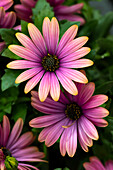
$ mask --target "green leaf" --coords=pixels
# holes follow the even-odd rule
[[[83,28],[79,31],[78,35],[81,36],[90,36],[94,31],[94,27],[97,25],[98,21],[96,20],[91,20],[91,21],[86,23],[84,26],[85,27],[81,27]]]
[[[18,103],[20,104],[16,104],[13,106],[12,113],[12,119],[16,122],[18,118],[22,118],[24,122],[27,114],[27,107],[25,103]]]
[[[95,93],[101,93],[106,94],[113,86],[113,81],[108,81],[110,82],[107,82],[103,84],[96,88]]]
[[[7,57],[13,59],[20,59],[22,58],[18,56],[12,52],[8,49],[8,48],[4,50],[2,54],[2,56]]]
[[[112,56],[113,54],[113,40],[106,39],[104,38],[100,38],[97,42],[98,45],[100,49],[99,52],[100,53],[106,52],[106,51],[111,53]]]
[[[34,22],[34,23],[38,28],[41,32],[42,30],[42,24],[45,17],[49,17],[50,19],[55,16],[54,15],[53,9],[50,5],[46,0],[38,0],[37,4],[36,4],[35,8],[32,9],[33,13],[33,18],[32,18]]]
[[[10,89],[3,91],[5,92],[0,93],[0,114],[3,113],[2,115],[4,115],[6,113],[10,114],[12,109],[12,107],[15,103],[17,99],[19,92],[17,88],[15,87],[11,87],[13,88],[8,88]]]
[[[15,44],[19,44],[19,43],[15,35],[17,31],[18,33],[18,31],[13,29],[9,29],[3,28],[4,29],[0,29],[0,34],[2,38],[2,40],[4,40],[6,44],[6,45]]]
[[[25,35],[29,35],[28,30],[28,22],[27,22],[23,20],[21,20],[21,29],[22,33],[27,34]]]
[[[111,12],[107,13],[104,17],[103,15],[102,17],[99,21],[99,23],[97,27],[95,28],[94,37],[95,39],[98,38],[106,36],[107,33],[108,35],[108,32],[113,24],[113,12]]]
[[[64,23],[61,22],[60,27],[60,38],[61,38],[63,34],[67,31],[67,29],[73,25],[78,25],[78,28],[80,26],[80,22],[70,21],[64,21]]]
[[[20,73],[21,72],[17,70],[13,70],[5,69],[5,74],[2,76],[1,81],[2,79],[1,86],[2,91],[4,91],[9,88],[14,86],[18,86],[20,84],[15,84],[15,80]]]

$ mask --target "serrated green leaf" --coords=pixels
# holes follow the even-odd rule
[[[2,91],[4,91],[9,88],[15,86],[17,87],[19,84],[15,84],[15,81],[17,77],[20,73],[20,71],[16,70],[12,70],[6,69],[5,72],[6,73],[2,76],[1,81],[1,87]]]
[[[0,29],[0,34],[2,38],[2,40],[4,40],[6,44],[6,45],[15,44],[19,44],[19,43],[15,35],[17,31],[18,33],[18,31],[13,29],[9,29],[3,28],[4,29]]]
[[[38,28],[41,32],[42,30],[42,24],[45,17],[49,17],[50,19],[55,16],[54,15],[53,9],[50,5],[46,0],[38,0],[37,4],[36,4],[35,8],[32,9],[33,13],[33,17],[32,18],[34,22],[34,23]]]
[[[29,35],[28,30],[28,22],[27,22],[23,20],[21,20],[21,29],[22,33],[27,34],[25,35]]]
[[[22,58],[18,56],[12,52],[8,49],[8,48],[4,50],[2,54],[2,56],[7,57],[13,59],[20,59]]]

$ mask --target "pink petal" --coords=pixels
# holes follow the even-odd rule
[[[17,82],[17,84],[22,82],[33,77],[38,74],[41,70],[41,67],[36,67],[38,68],[33,68],[25,71],[18,76],[15,81],[16,84]]]
[[[54,115],[49,115],[38,117],[34,119],[32,119],[29,123],[30,126],[36,128],[46,127],[56,123],[60,121],[65,118],[65,114],[60,114],[62,115],[58,114],[52,114]]]
[[[11,51],[17,55],[23,58],[31,61],[40,62],[40,58],[41,57],[37,56],[37,54],[30,50],[24,47],[17,45],[11,45],[8,47],[10,51]]]
[[[50,51],[50,21],[48,17],[45,17],[43,23],[43,29],[42,27],[43,31],[43,33],[44,39],[49,53]]]
[[[13,0],[1,0],[0,3],[0,7],[4,7],[5,10],[9,9],[12,5],[13,4]]]
[[[84,74],[79,71],[72,69],[65,68],[61,68],[59,69],[60,73],[64,74],[62,75],[65,76],[70,79],[75,81],[76,82],[83,83],[87,83],[88,81],[88,80]]]
[[[41,64],[35,62],[23,60],[16,60],[14,61],[13,61],[7,64],[7,68],[16,69],[23,69],[35,67],[41,66]]]
[[[55,74],[52,72],[50,75],[50,81],[51,79],[50,84],[50,91],[51,97],[52,97],[54,101],[58,101],[60,96],[60,87],[59,82]]]
[[[93,118],[87,116],[88,119],[95,125],[99,127],[104,127],[108,126],[108,122],[105,120],[103,119],[99,119],[95,118],[97,119]]]
[[[95,169],[91,163],[85,162],[83,165],[83,166],[85,169],[86,170],[98,170],[100,169]]]
[[[6,147],[10,149],[10,148],[17,140],[20,135],[21,132],[23,127],[23,121],[20,117],[16,122],[13,128],[8,141],[7,144],[7,146]]]
[[[27,132],[23,134],[18,140],[15,144],[10,147],[10,151],[11,151],[18,148],[23,148],[30,145],[33,141],[34,139],[32,132]]]
[[[50,73],[48,72],[46,72],[43,77],[39,85],[39,98],[42,103],[47,97],[50,90]]]
[[[83,116],[81,116],[78,121],[79,121],[80,124],[82,128],[88,137],[89,137],[95,140],[98,140],[99,136],[98,137],[98,133],[95,127],[91,122],[92,121],[90,121],[86,118]]]
[[[3,146],[6,146],[8,139],[10,131],[10,123],[8,117],[4,115],[3,118]]]
[[[100,170],[105,170],[105,169],[101,162],[97,157],[94,156],[89,158],[91,163],[94,168],[99,170],[102,169]]]
[[[71,14],[64,15],[60,14],[58,15],[57,16],[57,17],[59,21],[63,20],[76,21],[77,23],[77,21],[81,23],[82,26],[85,22],[85,19],[80,16]],[[77,10],[77,12],[78,12],[78,11]]]
[[[37,47],[40,52],[45,56],[47,54],[44,40],[40,32],[36,26],[34,24],[30,23],[28,25],[28,29],[30,36],[32,39],[34,43]]]
[[[93,82],[89,82],[91,83],[86,84],[81,90],[79,93],[78,103],[80,106],[87,102],[91,97],[93,95],[95,88],[95,84]]]
[[[9,12],[8,15],[7,14],[4,20],[4,25],[3,23],[4,27],[5,28],[12,28],[14,25],[16,21],[16,16],[15,12]]]
[[[26,94],[34,88],[38,83],[42,77],[44,73],[44,70],[43,70],[38,73],[38,74],[28,81],[25,87],[24,91]]]
[[[83,46],[88,40],[88,37],[84,36],[77,38],[74,40],[73,40],[65,45],[65,46],[62,50],[59,56],[57,57],[60,59],[64,57],[73,53]]]
[[[73,95],[77,95],[78,92],[76,87],[72,80],[71,80],[63,74],[62,75],[61,71],[57,70],[56,73],[58,77],[58,78],[65,90],[69,92],[69,93]]]
[[[76,60],[88,54],[91,50],[91,49],[87,47],[83,47],[81,48],[73,53],[72,53],[69,55],[65,57],[61,58],[61,62],[64,63],[62,62],[67,62],[71,61]]]
[[[92,96],[88,102],[87,102],[83,105],[82,106],[83,109],[87,109],[96,107],[103,104],[104,103],[108,100],[108,97],[105,95],[94,95],[96,96]]]
[[[66,141],[67,133],[67,129],[64,129],[64,130],[61,137],[60,142],[60,152],[62,156],[65,156],[66,152]]]
[[[63,62],[62,64],[62,61],[60,65],[61,67],[72,68],[81,68],[88,67],[92,65],[93,65],[93,61],[92,61],[88,59],[81,59],[77,60],[68,62]]]
[[[87,145],[86,145],[81,137],[81,136],[78,132],[78,136],[79,142],[82,148],[85,152],[88,152],[88,148]]]
[[[41,55],[42,57],[42,55],[38,49],[34,44],[30,38],[24,34],[22,33],[16,33],[17,40],[18,39],[21,43],[21,44],[27,48],[28,49],[37,54],[38,56],[37,55],[37,59],[39,55],[39,58]]]
[[[48,134],[45,140],[45,145],[49,147],[51,146],[57,141],[64,129],[64,128],[61,126],[66,125],[67,121],[67,119],[65,119],[61,121],[56,123],[54,126],[52,126],[51,130]]]
[[[35,169],[35,170],[40,170],[37,168],[31,165],[28,164],[19,163],[18,168],[19,170],[26,170],[26,169],[23,169],[24,166],[26,168],[27,167],[27,170],[31,170],[30,168]],[[30,168],[28,168],[29,166]]]
[[[70,157],[73,157],[76,151],[77,147],[77,122],[75,122],[73,126],[70,127],[68,134],[68,136],[71,136],[69,137],[71,138],[67,139],[66,144],[66,148],[67,152]]]
[[[78,124],[78,130],[79,136],[85,145],[89,146],[90,148],[93,144],[93,143],[92,139],[88,137],[79,123]]]
[[[59,14],[69,14],[70,13],[71,14],[76,12],[82,9],[84,4],[83,3],[79,3],[71,6],[67,6],[61,5],[55,8],[55,12]]]
[[[78,26],[76,25],[72,25],[64,34],[61,39],[58,46],[57,54],[55,55],[59,56],[60,53],[67,43],[71,42],[74,38],[76,35],[78,30]]]
[[[5,13],[5,11],[3,7],[0,7],[0,23],[1,27],[4,21]]]
[[[111,160],[110,160],[106,162],[105,165],[106,170],[113,170],[113,161]]]
[[[59,38],[59,25],[57,19],[54,17],[53,17],[50,23],[50,50],[51,54],[55,54],[56,51]]]
[[[109,111],[106,109],[102,107],[96,107],[98,108],[87,109],[83,110],[84,115],[87,117],[87,116],[91,118],[101,118],[105,117],[109,115]]]
[[[51,126],[44,128],[41,132],[38,137],[39,142],[44,142],[47,136],[51,130],[53,126],[52,124]]]

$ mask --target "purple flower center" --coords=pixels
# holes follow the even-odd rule
[[[12,157],[10,156],[12,156],[9,150],[4,147],[1,147],[1,149],[4,155],[4,159],[8,156]]]
[[[45,70],[47,71],[54,72],[58,67],[59,69],[59,58],[58,60],[57,56],[48,54],[48,55],[43,57],[42,61],[42,65]]]
[[[82,114],[82,110],[81,109],[78,105],[77,103],[70,103],[72,104],[68,104],[65,111],[66,116],[71,120],[78,120]]]

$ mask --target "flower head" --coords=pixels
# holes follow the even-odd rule
[[[60,86],[59,81],[63,87],[70,93],[77,96],[78,91],[73,81],[83,83],[87,83],[88,81],[85,75],[78,71],[72,68],[81,68],[90,66],[94,63],[88,59],[79,59],[84,56],[90,52],[90,48],[86,47],[81,47],[88,41],[88,37],[84,36],[79,38],[74,39],[77,33],[78,26],[76,25],[71,26],[64,34],[58,44],[59,38],[59,24],[54,16],[51,21],[46,16],[43,23],[43,37],[40,32],[36,26],[30,23],[28,25],[28,29],[31,39],[25,35],[21,33],[17,33],[16,36],[21,43],[24,47],[17,45],[10,45],[9,48],[12,52],[27,60],[19,60],[10,62],[7,66],[8,68],[17,69],[26,69],[31,68],[24,72],[17,77],[16,84],[22,82],[28,79],[31,79],[27,83],[25,87],[25,93],[27,93],[35,87],[40,81],[39,88],[39,97],[41,101],[45,100],[49,92],[54,100],[57,101],[60,95]]]
[[[81,22],[81,25],[85,23],[85,20],[80,16],[75,14],[80,14],[81,12],[82,7],[83,9],[83,3],[76,4],[71,6],[65,6],[61,4],[65,1],[63,0],[47,0],[53,8],[55,15],[55,17],[59,20],[64,20],[77,21]],[[20,0],[21,2],[21,4],[15,5],[15,10],[17,13],[17,15],[19,18],[28,22],[31,22],[32,21],[31,16],[32,18],[32,8],[34,8],[38,0],[34,1],[35,0]]]
[[[15,12],[11,11],[12,12],[5,12],[5,10],[9,9],[12,5],[13,4],[13,0],[0,0],[0,28],[12,28],[14,25],[16,21],[16,16]],[[5,47],[5,42],[0,42],[0,53]]]
[[[85,169],[86,170],[113,170],[113,161],[111,160],[110,160],[105,163],[105,168],[101,162],[97,157],[93,156],[93,157],[88,158],[90,159],[90,163],[86,162],[83,164],[83,165]]]
[[[76,151],[77,147],[77,137],[81,146],[84,151],[88,152],[88,145],[90,148],[93,144],[93,140],[98,140],[99,136],[97,131],[94,125],[101,127],[105,127],[109,124],[102,118],[105,117],[110,113],[104,108],[99,106],[106,102],[109,98],[105,95],[97,95],[91,96],[94,92],[95,86],[92,82],[85,85],[86,84],[81,84],[77,83],[78,91],[78,95],[74,96],[66,92],[64,94],[61,92],[60,98],[58,102],[52,101],[51,97],[47,97],[47,98],[44,102],[40,102],[38,93],[36,91],[32,91],[31,94],[32,94],[31,103],[33,107],[41,112],[48,114],[44,116],[38,117],[30,121],[30,126],[36,128],[40,128],[45,127],[41,132],[38,138],[39,142],[44,142],[45,140],[45,145],[49,147],[50,146],[54,144],[59,138],[61,135],[60,142],[60,151],[62,156],[65,156],[67,150],[68,156],[73,157]]]
[[[39,162],[37,161],[43,162],[42,158],[44,157],[44,153],[40,152],[39,151],[37,147],[33,146],[28,146],[34,141],[34,137],[32,133],[31,132],[27,132],[20,136],[23,126],[23,120],[20,118],[18,119],[13,128],[10,134],[10,124],[9,120],[7,116],[4,116],[3,119],[3,128],[0,123],[0,169],[4,169],[6,168],[11,169],[15,168],[16,169],[29,169],[29,170],[33,168],[33,169],[38,170],[37,168],[31,165],[24,163],[27,162]]]

